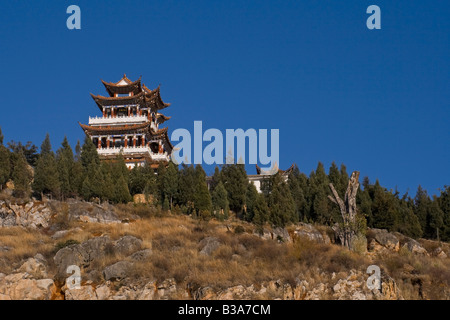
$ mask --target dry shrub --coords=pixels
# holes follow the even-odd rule
[[[227,245],[222,245],[213,253],[213,257],[217,259],[229,260],[231,259],[234,252],[233,248]]]
[[[361,268],[369,263],[365,259],[365,258],[343,247],[335,245],[331,245],[321,244],[303,238],[295,241],[292,250],[293,255],[304,265],[309,268],[314,267],[320,268],[320,269],[330,273],[335,272],[337,273],[342,271],[347,272],[351,269],[363,269]]]

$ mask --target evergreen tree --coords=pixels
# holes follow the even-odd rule
[[[255,186],[252,182],[249,182],[247,187],[246,196],[246,209],[244,213],[243,219],[250,222],[253,220],[256,201],[257,200],[258,192]]]
[[[32,142],[28,141],[26,145],[24,145],[20,142],[19,142],[12,141],[7,143],[8,147],[13,154],[18,154],[21,152],[25,157],[27,162],[30,166],[35,167],[36,165],[37,160],[39,157],[39,155],[37,151],[38,149]],[[14,157],[12,161],[16,160]]]
[[[185,208],[187,214],[191,214],[193,209],[195,189],[196,180],[195,175],[195,170],[193,165],[187,165],[183,163],[182,168],[180,172],[179,185],[178,199],[178,203]]]
[[[84,180],[82,184],[81,193],[83,197],[86,201],[90,201],[91,199],[96,198],[100,201],[105,199],[105,192],[109,192],[104,190],[110,186],[106,186],[104,172],[108,170],[106,168],[107,164],[105,163],[101,168],[96,162],[93,158],[91,164],[87,164],[87,171]]]
[[[57,152],[57,164],[61,195],[63,197],[68,197],[74,194],[76,190],[76,186],[74,184],[75,177],[73,176],[74,162],[74,157],[72,149],[68,142],[67,137],[64,137],[61,148]]]
[[[41,194],[41,196],[44,194],[50,194],[53,196],[58,196],[60,188],[60,183],[58,175],[58,168],[54,153],[52,152],[49,134],[47,134],[41,146],[41,152],[38,160],[37,161],[34,175],[34,179],[32,187],[35,192]]]
[[[374,185],[373,194],[373,198],[371,207],[373,218],[373,227],[383,229],[393,230],[395,225],[397,212],[396,207],[395,197],[390,193],[382,187],[380,185],[378,179]]]
[[[116,180],[114,191],[114,196],[113,201],[116,203],[126,203],[132,200],[129,192],[128,185],[123,175],[120,175],[120,176],[117,182]]]
[[[14,183],[14,196],[22,198],[28,198],[30,194],[30,183],[32,178],[32,174],[29,169],[28,164],[24,155],[20,149],[14,156],[14,162],[12,175],[12,179]]]
[[[3,146],[2,142],[3,138],[1,134],[1,128],[0,130],[0,192],[2,189],[4,184],[9,180],[11,171],[10,158],[9,152],[7,148]]]
[[[334,223],[339,215],[337,211],[332,207],[332,203],[328,200],[329,188],[329,180],[324,168],[323,164],[319,162],[315,173],[310,175],[310,188],[311,210],[312,211],[311,215],[315,221],[326,224],[330,225]]]
[[[164,199],[164,177],[166,173],[167,170],[164,164],[165,163],[160,162],[157,169],[157,180],[156,178],[157,186],[157,195],[158,203],[162,206]]]
[[[230,208],[233,211],[239,216],[241,216],[245,203],[245,199],[248,181],[244,166],[240,164],[230,164],[224,166],[222,170],[222,180],[227,191]]]
[[[424,190],[419,184],[414,201],[414,206],[415,204],[414,212],[418,219],[421,226],[421,228],[425,233],[427,230],[427,218],[430,210],[431,200],[428,195],[426,190]]]
[[[173,162],[170,161],[166,171],[163,177],[162,186],[162,190],[164,195],[164,199],[167,198],[169,202],[169,206],[172,211],[173,208],[173,200],[177,193],[178,189],[178,181],[179,175],[178,170],[176,166]]]
[[[264,224],[268,222],[269,218],[269,209],[266,202],[265,197],[262,193],[258,193],[255,203],[254,208],[254,212],[253,223],[262,231]]]
[[[210,191],[213,192],[215,188],[221,181],[221,174],[219,169],[216,165],[214,173],[211,179],[210,186]]]
[[[220,220],[229,218],[228,217],[229,205],[227,196],[227,192],[222,182],[220,181],[219,181],[212,193],[211,197],[213,210],[215,213],[216,218],[220,219]]]
[[[373,227],[373,218],[371,206],[372,206],[372,202],[369,191],[370,186],[366,185],[363,190],[359,189],[357,193],[357,203],[359,211],[360,214],[366,218],[367,224],[369,227]]]
[[[195,180],[194,207],[198,215],[199,214],[205,214],[212,211],[212,205],[211,198],[206,181],[206,175],[201,165],[197,164],[195,168]]]
[[[440,239],[444,241],[450,241],[450,186],[445,186],[443,190],[442,189],[440,195],[437,201],[441,210],[443,214],[443,225],[440,232]]]
[[[0,129],[0,146],[3,146],[3,143],[4,137],[2,133],[1,126]]]
[[[421,237],[423,233],[418,219],[413,210],[414,205],[412,199],[407,199],[407,193],[398,201],[399,215],[399,219],[396,230],[397,231],[405,235],[413,238],[417,238]]]
[[[308,213],[308,206],[306,198],[307,198],[307,177],[303,174],[301,174],[297,166],[295,165],[294,169],[289,175],[288,180],[288,184],[290,191],[295,203],[296,213],[299,221],[303,221],[306,217]]]
[[[93,165],[98,166],[100,165],[100,160],[95,146],[91,139],[88,135],[85,135],[85,137],[83,145],[81,148],[81,153],[80,157],[82,165],[86,173],[89,169],[89,166]]]
[[[439,232],[442,228],[444,224],[444,213],[441,209],[438,202],[437,198],[434,196],[428,212],[427,221],[427,228],[425,233],[428,238],[433,239],[440,241],[440,232]]]
[[[268,202],[269,210],[270,214],[269,219],[272,225],[278,227],[283,227],[290,223],[297,222],[298,220],[295,213],[295,204],[288,187],[286,183],[282,180],[281,176],[277,172],[272,178],[272,189],[269,198]]]

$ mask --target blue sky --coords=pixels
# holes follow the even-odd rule
[[[144,84],[152,88],[161,83],[162,99],[173,104],[164,112],[173,118],[167,123],[170,132],[177,128],[193,129],[194,120],[203,120],[203,128],[255,128],[280,129],[280,167],[285,168],[294,162],[308,175],[321,160],[328,169],[332,161],[346,164],[348,171],[358,170],[373,181],[377,178],[386,187],[414,194],[419,183],[433,194],[450,182],[450,3],[446,1],[331,1],[88,1],[17,1],[3,1],[0,7],[0,83],[2,90],[0,125],[6,140],[31,141],[39,146],[48,131],[55,150],[66,134],[73,146],[84,136],[77,122],[87,123],[89,117],[100,113],[89,93],[107,95],[100,79],[116,82],[125,73],[133,80],[142,75]],[[81,7],[82,30],[68,30],[66,9],[71,3]],[[381,30],[368,30],[366,8],[373,3],[381,8]],[[248,166],[248,173],[255,174],[253,166]]]

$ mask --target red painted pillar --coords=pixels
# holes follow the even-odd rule
[[[145,136],[142,136],[142,143],[141,144],[143,148],[145,145]]]
[[[125,137],[124,143],[124,147],[127,148],[128,141],[128,137]]]
[[[133,147],[136,147],[136,137],[133,137]]]
[[[115,147],[115,137],[113,137],[113,147]]]
[[[130,111],[131,111],[129,106],[128,109],[128,117],[130,117]]]
[[[106,145],[107,148],[111,147],[110,146],[110,142],[109,138],[107,138]]]
[[[101,149],[101,138],[98,138],[98,149]]]
[[[105,119],[106,115],[106,111],[104,107],[103,109],[103,116]]]

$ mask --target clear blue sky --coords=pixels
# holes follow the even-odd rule
[[[356,170],[387,187],[414,194],[419,183],[433,194],[450,181],[450,2],[446,0],[424,1],[336,0],[269,1],[31,1],[2,1],[0,8],[0,83],[2,90],[0,125],[6,140],[31,141],[39,146],[48,131],[55,150],[66,134],[73,146],[84,135],[76,122],[88,122],[88,116],[99,115],[99,111],[89,93],[106,94],[100,79],[117,82],[125,72],[133,80],[142,75],[144,84],[152,88],[161,84],[162,99],[173,104],[164,113],[174,117],[167,123],[170,132],[176,128],[193,129],[193,120],[202,120],[204,128],[280,128],[280,167],[285,168],[294,162],[308,175],[321,160],[328,169],[332,161],[346,164],[348,171]],[[381,8],[382,30],[366,29],[366,7],[375,3]],[[72,4],[80,5],[82,13],[82,30],[68,30],[66,8]],[[247,173],[255,173],[252,165]]]

